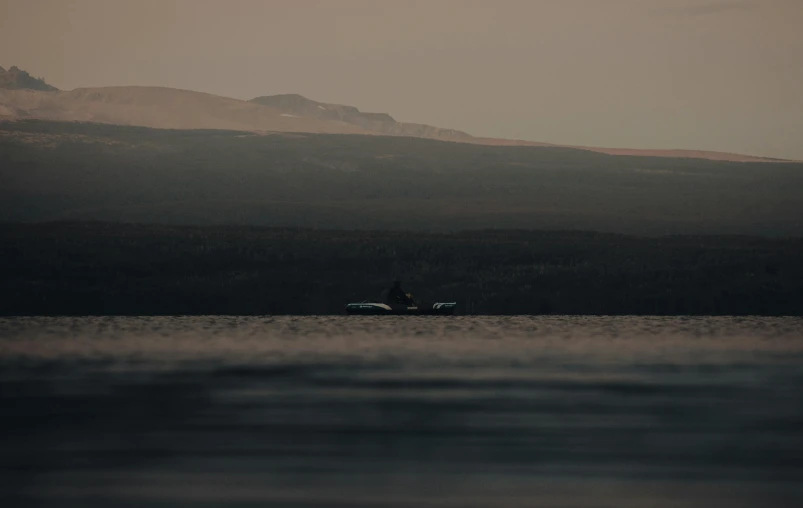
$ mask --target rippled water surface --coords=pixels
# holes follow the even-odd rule
[[[277,317],[251,318],[212,317],[122,318],[25,318],[0,320],[0,506],[48,506],[528,507],[803,506],[803,320],[795,318],[462,317],[446,318]]]

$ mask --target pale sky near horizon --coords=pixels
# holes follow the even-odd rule
[[[386,112],[401,120],[463,130],[472,134],[585,146],[705,149],[803,160],[803,0],[131,0],[0,0],[0,67],[16,65],[62,89],[118,85],[148,85],[177,87],[243,99],[280,93],[299,93],[315,100],[353,105],[364,111]]]

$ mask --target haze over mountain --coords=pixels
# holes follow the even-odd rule
[[[487,1],[267,0],[208,1],[184,0],[140,0],[132,3],[101,0],[0,0],[0,64],[16,64],[61,89],[131,85],[195,90],[242,100],[273,94],[299,94],[317,101],[355,106],[363,111],[388,113],[396,120],[459,130],[478,137],[516,139],[574,146],[705,150],[803,160],[803,93],[803,66],[798,64],[803,50],[803,3],[799,0],[506,0]]]

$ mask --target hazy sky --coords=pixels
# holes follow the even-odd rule
[[[276,93],[299,93],[317,100],[355,105],[362,110],[388,112],[397,119],[460,129],[478,135],[608,147],[707,149],[803,159],[803,0],[225,0],[0,0],[0,66],[16,65],[62,89],[112,85],[157,85],[197,90],[244,99]]]

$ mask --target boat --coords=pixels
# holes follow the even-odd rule
[[[422,306],[417,305],[413,306],[396,305],[392,306],[379,302],[362,301],[364,302],[350,303],[346,305],[346,312],[350,315],[419,315],[424,316],[428,315],[439,316],[453,315],[457,304],[456,302],[437,302],[429,306],[424,305]]]

